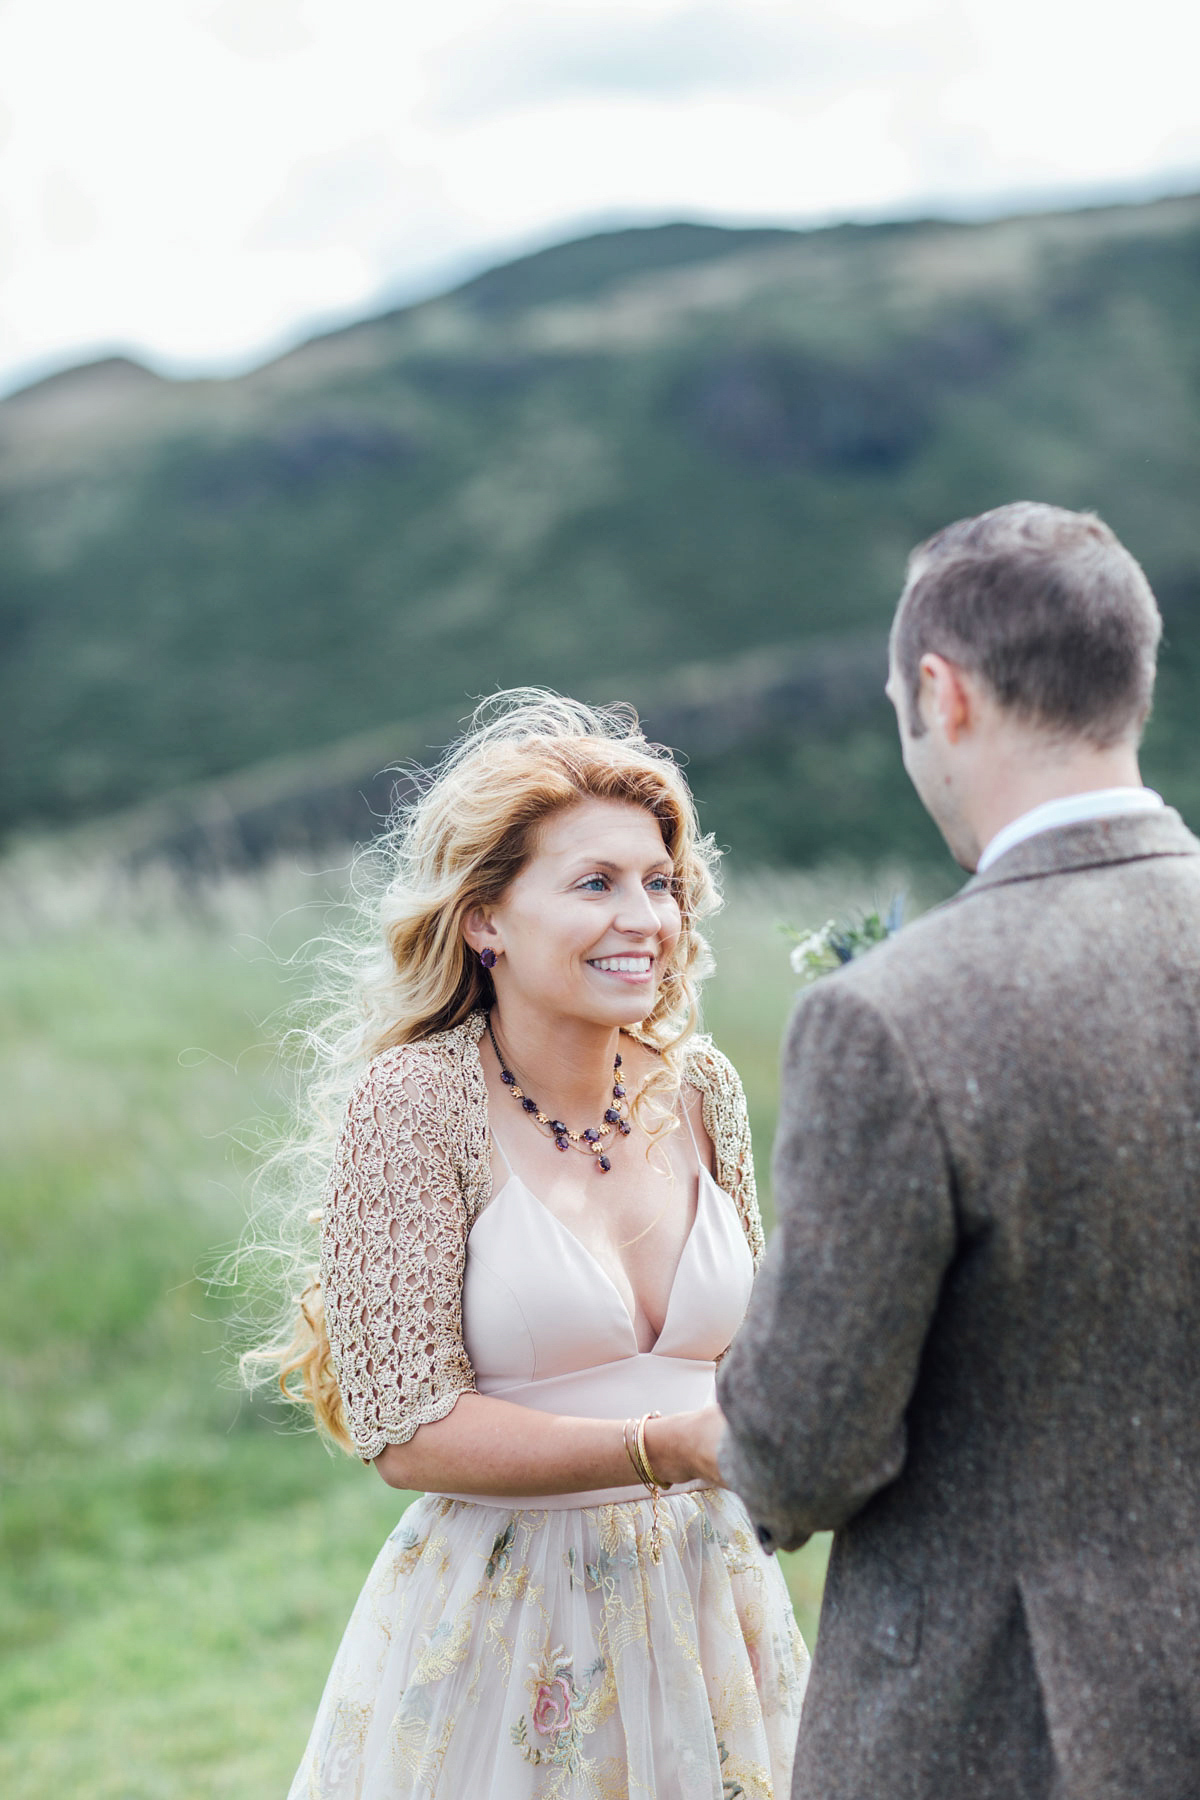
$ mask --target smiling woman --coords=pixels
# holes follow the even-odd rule
[[[297,1333],[284,1349],[260,1353],[335,1439],[374,1464],[389,1486],[424,1491],[379,1555],[342,1642],[292,1795],[373,1800],[486,1793],[499,1800],[654,1793],[660,1800],[720,1800],[723,1793],[786,1793],[807,1662],[778,1565],[762,1554],[742,1504],[719,1485],[714,1370],[743,1317],[762,1243],[744,1098],[734,1069],[696,1029],[696,985],[708,962],[699,922],[716,906],[713,845],[699,835],[690,792],[670,754],[644,740],[634,715],[524,691],[489,702],[387,839],[392,871],[376,926],[384,949],[357,988],[358,1021],[349,1034],[316,1034],[337,1068],[313,1095],[323,1113],[339,1073],[347,1079],[321,1215],[320,1268],[305,1287]]]

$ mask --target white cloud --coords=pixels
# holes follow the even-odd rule
[[[656,0],[253,0],[0,0],[0,373],[121,343],[173,364],[233,364],[261,354],[318,316],[361,310],[457,261],[605,217],[803,218],[876,212],[1154,178],[1200,165],[1200,112],[1192,99],[1200,17],[1168,0],[1145,0],[1114,32],[1072,0],[914,0],[901,11],[887,0]]]
[[[649,16],[631,10],[616,20],[607,6],[532,9],[517,23],[497,17],[479,37],[458,44],[426,109],[431,117],[457,122],[517,111],[582,95],[647,98],[659,102],[717,95],[802,95],[885,76],[897,81],[926,70],[932,54],[944,63],[950,46],[946,36],[923,42],[913,36],[911,21],[891,21],[865,38],[860,28],[828,12],[818,15],[765,6],[734,8],[720,0],[703,0]]]

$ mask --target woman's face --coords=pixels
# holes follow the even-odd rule
[[[512,1001],[545,1013],[610,1026],[635,1023],[652,1012],[662,977],[681,932],[681,915],[674,891],[673,867],[655,817],[643,808],[625,802],[585,799],[552,816],[539,832],[533,854],[498,904],[468,921],[468,937],[476,951],[490,943],[499,958],[492,973],[501,1010]]]

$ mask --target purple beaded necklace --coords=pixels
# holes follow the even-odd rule
[[[623,1136],[630,1135],[631,1127],[624,1115],[626,1094],[621,1075],[622,1058],[619,1052],[615,1057],[613,1068],[612,1105],[605,1110],[601,1127],[589,1127],[579,1132],[570,1131],[563,1121],[550,1118],[520,1086],[515,1075],[507,1066],[498,1046],[489,1012],[487,1019],[487,1032],[500,1067],[502,1082],[521,1106],[523,1111],[554,1138],[557,1150],[564,1152],[572,1148],[593,1156],[600,1172],[607,1173],[612,1165],[604,1147],[604,1141],[615,1128]]]

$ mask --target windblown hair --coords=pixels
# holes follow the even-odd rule
[[[312,1409],[320,1429],[351,1450],[332,1364],[314,1243],[322,1190],[350,1089],[372,1057],[455,1026],[494,1000],[493,980],[463,939],[463,923],[473,907],[497,904],[536,849],[539,830],[550,817],[587,798],[632,803],[655,816],[670,860],[683,926],[651,1011],[636,1033],[660,1055],[633,1105],[633,1114],[653,1138],[673,1129],[685,1046],[698,1021],[698,990],[712,963],[698,924],[721,905],[715,880],[719,853],[710,836],[702,836],[688,784],[669,751],[647,741],[631,707],[594,708],[535,688],[499,693],[479,706],[464,733],[432,771],[413,772],[414,797],[397,809],[384,833],[357,858],[355,869],[360,902],[351,932],[322,957],[330,991],[324,1018],[300,1031],[305,1067],[296,1133],[264,1166],[268,1209],[283,1215],[267,1250],[283,1265],[289,1298],[271,1342],[243,1355],[242,1372],[251,1385],[273,1377],[289,1400]]]
[[[892,650],[912,736],[923,732],[918,709],[921,657],[933,651],[983,677],[999,702],[1032,725],[1056,737],[1083,739],[1102,749],[1142,730],[1151,709],[1162,620],[1142,568],[1101,518],[1040,503],[1017,502],[948,526],[912,552],[906,586],[892,628]]]

